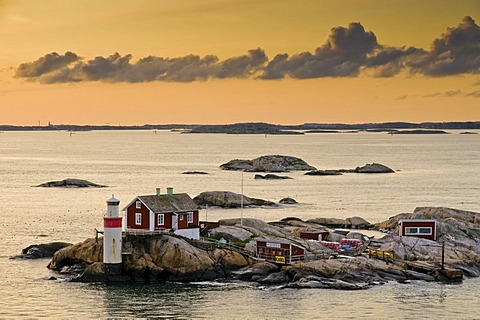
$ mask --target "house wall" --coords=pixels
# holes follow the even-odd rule
[[[164,224],[162,225],[158,225],[158,215],[161,215],[157,213],[153,216],[155,216],[154,227],[155,230],[166,229],[172,229],[173,225],[173,213],[171,212],[168,212],[164,213],[160,213],[164,215]]]
[[[178,229],[186,229],[190,227],[191,228],[192,226],[197,227],[199,226],[199,212],[197,211],[193,211],[193,222],[189,223],[186,221],[188,221],[187,212],[179,214],[178,215]],[[183,215],[183,220],[181,220],[181,218]]]
[[[400,235],[403,236],[412,236],[414,237],[428,239],[436,241],[436,223],[433,221],[402,221],[401,225],[400,226]],[[406,235],[406,228],[412,228],[410,227],[415,227],[419,228],[424,227],[428,227],[432,228],[432,234],[430,235]]]
[[[198,228],[191,228],[189,229],[175,230],[175,234],[188,238],[198,240],[200,239],[200,229]]]
[[[138,209],[136,207],[136,201],[134,201],[126,210],[127,220],[126,218],[127,228],[130,229],[138,229],[149,230],[150,225],[150,221],[149,217],[150,211],[142,202],[141,207],[142,208]],[[141,213],[142,215],[141,225],[139,225],[135,224],[135,214],[137,213]]]

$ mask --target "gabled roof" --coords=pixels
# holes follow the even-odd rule
[[[179,194],[167,195],[150,195],[138,196],[137,198],[145,204],[151,211],[155,213],[168,212],[178,212],[191,211],[198,210],[198,206],[187,193],[180,193]]]

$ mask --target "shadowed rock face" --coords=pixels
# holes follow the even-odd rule
[[[217,206],[225,208],[237,208],[241,207],[242,199],[242,195],[231,192],[225,191],[211,191],[207,192],[204,192],[200,194],[193,198],[195,203],[200,206],[206,205],[213,206]],[[243,196],[243,207],[256,206],[274,206],[277,205],[273,202],[261,199],[246,197],[248,196]]]
[[[73,188],[77,188],[94,187],[99,188],[104,187],[108,187],[104,185],[99,185],[86,180],[78,179],[64,179],[66,180],[48,182],[35,186],[38,187],[56,187]]]
[[[220,168],[224,170],[242,170],[250,172],[286,172],[295,170],[304,171],[312,170],[316,170],[315,168],[307,164],[304,160],[294,157],[290,156],[276,155],[268,155],[266,156],[262,156],[252,160],[237,160],[239,159],[232,160],[227,163],[221,165]]]
[[[355,172],[360,173],[394,173],[394,170],[384,165],[377,163],[374,163],[370,164],[366,164],[365,166],[361,167],[357,167],[355,170]]]
[[[72,245],[71,243],[61,242],[51,242],[53,243],[31,245],[23,249],[21,255],[13,257],[11,258],[34,259],[47,258],[51,258],[54,254],[56,252],[61,249]]]
[[[211,250],[203,250],[193,246],[182,238],[166,235],[159,235],[146,237],[137,237],[133,236],[126,240],[124,244],[126,249],[130,251],[130,255],[124,255],[123,264],[123,274],[116,278],[108,278],[103,271],[103,238],[98,239],[98,243],[92,238],[76,245],[59,250],[52,259],[48,267],[53,270],[61,271],[73,266],[84,266],[77,269],[82,273],[77,275],[76,281],[151,281],[190,281],[213,280],[219,278],[224,278],[231,272],[248,265],[250,261],[239,253],[224,249],[215,248]]]
[[[268,174],[264,175],[256,174],[254,177],[254,179],[274,180],[291,179],[293,178],[286,176],[280,176],[272,174]]]

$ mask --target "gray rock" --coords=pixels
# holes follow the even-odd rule
[[[272,174],[268,174],[264,175],[256,174],[254,177],[254,179],[261,180],[259,179],[268,180],[277,180],[288,179],[292,179],[291,177],[285,176],[280,176]]]
[[[289,279],[285,272],[281,271],[280,272],[272,273],[266,277],[258,280],[256,281],[264,284],[275,285],[286,283]]]
[[[269,155],[265,156],[262,156],[252,160],[237,160],[239,159],[232,160],[227,163],[221,165],[220,168],[224,170],[242,170],[252,172],[284,172],[296,170],[305,171],[312,170],[316,170],[315,168],[309,165],[302,159],[290,156],[276,155]]]
[[[312,219],[307,220],[307,222],[312,223],[313,223],[329,227],[336,228],[343,227],[347,225],[347,221],[345,219],[335,218],[316,218]]]
[[[338,175],[342,175],[342,172],[341,172],[337,170],[311,170],[313,171],[306,172],[305,175],[320,176],[327,176]]]
[[[253,235],[252,233],[242,228],[237,227],[233,226],[221,226],[216,228],[209,230],[209,236],[218,239],[222,237],[223,238],[229,241],[238,242],[242,242],[252,237]]]
[[[227,191],[210,191],[206,192],[203,192],[195,197],[193,199],[196,204],[200,206],[208,205],[211,206],[217,206],[225,208],[237,208],[241,207],[242,200],[242,196],[243,195]],[[273,202],[261,199],[254,198],[243,196],[243,207],[256,206],[274,206],[277,205]]]
[[[355,170],[355,172],[360,173],[394,173],[394,170],[384,165],[377,163],[374,163],[370,164],[366,164],[365,166],[361,167],[357,167]]]
[[[16,256],[11,258],[31,259],[50,258],[54,255],[54,253],[63,248],[72,245],[71,243],[61,242],[51,242],[53,243],[41,244],[37,244],[31,245],[23,249],[21,255]]]
[[[56,181],[52,181],[35,186],[38,187],[54,187],[75,188],[82,188],[93,187],[97,188],[108,187],[104,185],[99,185],[86,180],[78,179],[64,179],[66,180]]]
[[[288,205],[298,204],[298,203],[295,199],[288,197],[282,199],[278,202],[281,204],[290,204]]]
[[[371,224],[369,222],[362,218],[357,216],[353,217],[346,218],[346,222],[348,227],[355,229],[362,229],[369,228]]]

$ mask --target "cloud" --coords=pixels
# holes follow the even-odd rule
[[[53,52],[33,62],[20,65],[17,71],[17,77],[36,78],[41,82],[46,83],[78,82],[83,81],[130,82],[170,81],[181,82],[188,82],[213,78],[242,78],[251,76],[257,72],[268,59],[262,49],[249,50],[246,55],[234,57],[221,61],[215,56],[207,56],[203,57],[192,55],[176,58],[163,58],[152,56],[141,59],[134,63],[131,62],[132,56],[128,54],[123,56],[117,52],[107,57],[98,56],[91,60],[84,62],[77,59],[68,60],[64,58],[71,55],[67,52],[64,57]]]
[[[288,76],[292,78],[303,79],[325,77],[338,77],[355,76],[359,74],[360,68],[364,63],[367,58],[367,55],[379,47],[375,34],[372,32],[366,32],[363,26],[359,22],[349,24],[348,28],[340,27],[333,28],[325,44],[316,49],[314,53],[304,52],[290,57],[286,54],[278,54],[266,65],[264,74],[260,77],[263,79],[279,79]]]
[[[431,51],[420,52],[411,57],[406,63],[412,73],[420,73],[429,76],[444,76],[468,73],[476,74],[480,73],[480,28],[470,16],[466,16],[456,28],[448,28],[446,32],[432,42]]]
[[[394,99],[396,100],[404,100],[408,98],[408,95],[406,94],[399,96]]]
[[[76,54],[71,52],[67,52],[63,55],[53,52],[42,57],[35,61],[28,63],[24,63],[19,66],[16,71],[16,77],[33,78],[40,77],[44,74],[54,71],[80,59]]]
[[[449,97],[458,96],[463,94],[461,90],[452,90],[448,91],[445,91],[443,95],[447,97]]]
[[[156,81],[185,82],[232,78],[279,79],[289,78],[302,79],[329,77],[355,77],[362,74],[380,77],[392,77],[402,73],[414,75],[418,74],[433,77],[480,73],[480,28],[471,17],[466,16],[457,27],[450,28],[433,41],[430,50],[412,47],[390,47],[379,44],[374,33],[366,30],[359,22],[350,23],[347,27],[334,27],[323,45],[310,52],[304,52],[292,55],[285,53],[275,55],[270,61],[262,48],[250,50],[246,54],[221,60],[215,55],[200,56],[191,54],[183,57],[166,58],[154,56],[144,57],[135,62],[131,54],[121,55],[117,53],[105,57],[99,56],[87,61],[72,52],[67,52],[63,55],[53,52],[34,61],[21,64],[16,70],[15,76],[43,83],[55,83],[93,81],[116,82],[145,82]],[[451,93],[445,96],[455,95]]]
[[[479,98],[480,98],[480,91],[472,91],[474,92],[466,93],[465,95],[470,97]]]

